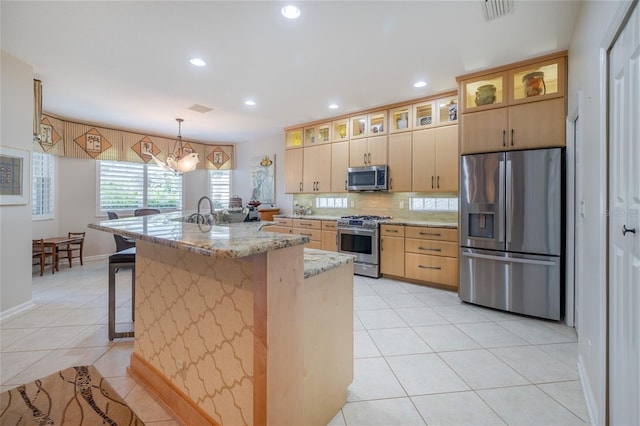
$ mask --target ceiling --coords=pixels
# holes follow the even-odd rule
[[[427,96],[456,88],[455,76],[568,48],[579,5],[578,1],[514,1],[512,13],[487,22],[483,16],[483,0],[457,1],[296,1],[302,12],[298,20],[288,20],[279,13],[285,1],[83,1],[0,1],[1,49],[34,67],[35,76],[43,82],[43,111],[65,118],[105,126],[167,136],[177,134],[176,116],[185,119],[181,131],[185,139],[206,142],[254,143],[283,136],[283,127],[346,114],[377,106]],[[197,103],[214,109],[203,114],[187,109]],[[201,57],[208,65],[199,69],[188,62],[191,57]],[[416,80],[426,80],[427,86],[419,89],[412,87]],[[253,98],[258,104],[250,108],[243,102]],[[339,109],[328,110],[329,103],[338,103]]]

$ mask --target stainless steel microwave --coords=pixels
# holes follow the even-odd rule
[[[369,166],[348,168],[348,174],[347,189],[353,191],[386,191],[388,183],[388,165],[377,165],[375,166]]]

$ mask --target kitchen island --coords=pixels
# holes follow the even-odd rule
[[[129,372],[145,383],[185,424],[257,424],[290,425],[327,424],[346,401],[346,390],[353,377],[353,264],[350,255],[303,249],[309,237],[260,231],[261,223],[244,223],[221,226],[200,225],[182,222],[184,214],[172,213],[99,222],[88,227],[136,239],[135,340]]]

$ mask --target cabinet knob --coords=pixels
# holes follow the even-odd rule
[[[623,224],[622,233],[624,237],[628,232],[635,234],[636,233],[636,229],[635,228],[631,228],[631,229],[626,228],[626,225]]]
[[[438,190],[440,187],[439,183],[440,177],[440,176],[437,176],[437,186],[436,186]]]
[[[434,189],[434,176],[431,176],[431,188]]]

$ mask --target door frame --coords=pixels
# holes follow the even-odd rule
[[[609,107],[610,97],[609,83],[610,73],[609,53],[629,19],[631,12],[638,0],[622,0],[603,39],[600,49],[600,108],[602,112],[600,118],[600,140],[605,141],[605,145],[601,147],[601,151],[605,150],[600,161],[604,163],[605,177],[605,188],[600,193],[604,198],[603,202],[605,211],[608,211],[610,199],[609,187],[611,172],[609,165],[610,158],[610,142],[609,135],[610,111]],[[610,313],[609,306],[610,284],[610,241],[609,237],[610,227],[610,218],[607,214],[604,229],[605,259],[605,286],[606,290],[605,307],[605,318],[606,348],[605,357],[606,361],[605,384],[606,405],[605,410],[605,421],[608,425],[610,418],[610,398],[609,385],[610,359],[609,355],[610,351],[609,321]]]
[[[582,126],[576,126],[576,122],[582,114],[584,104],[582,91],[577,91],[577,97],[576,108],[567,115],[566,126],[566,220],[565,273],[565,321],[567,326],[574,327],[578,333],[579,321],[577,317],[577,309],[579,293],[579,272],[583,266],[581,245],[577,244],[579,236],[579,229],[581,225],[582,210],[578,203],[583,193],[581,180],[577,178],[581,172],[581,149],[584,139]]]

